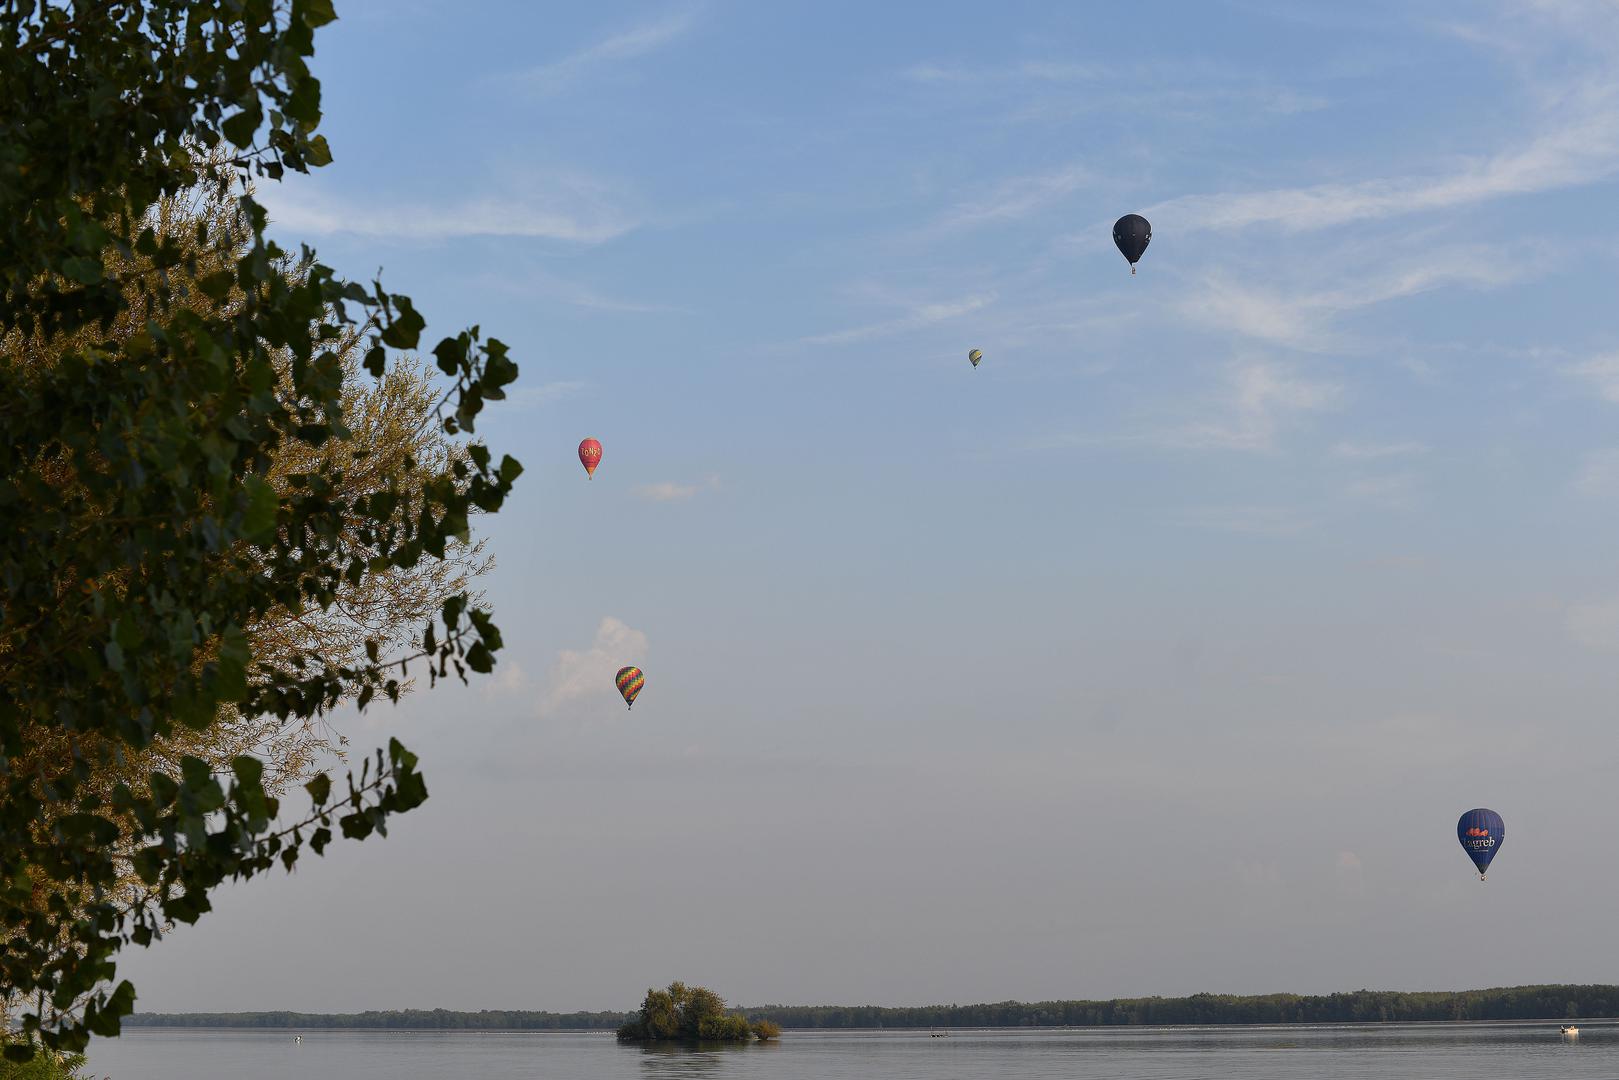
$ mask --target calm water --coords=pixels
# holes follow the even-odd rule
[[[1619,1024],[1586,1022],[1577,1041],[1559,1036],[1556,1023],[1394,1026],[952,1031],[949,1038],[930,1038],[928,1032],[787,1032],[781,1043],[707,1051],[645,1050],[617,1045],[610,1034],[308,1032],[302,1045],[293,1044],[292,1033],[140,1030],[95,1045],[90,1071],[117,1080],[513,1080],[704,1080],[1017,1080],[1043,1078],[1104,1078],[1114,1080],[1385,1078],[1407,1080],[1422,1078],[1619,1078]]]

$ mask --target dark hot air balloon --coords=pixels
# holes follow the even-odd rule
[[[1480,808],[1471,810],[1461,815],[1457,825],[1458,839],[1466,853],[1478,869],[1481,881],[1504,840],[1504,824],[1501,816],[1492,810]]]
[[[578,455],[581,463],[587,472],[587,477],[593,478],[593,474],[600,462],[603,453],[601,443],[594,438],[586,438],[579,444]]]
[[[968,358],[974,369],[978,366],[982,358],[982,352],[977,349],[969,350]]]
[[[632,708],[634,701],[645,685],[645,677],[640,668],[632,666],[627,666],[618,671],[615,678],[615,683],[628,708]]]
[[[1117,247],[1131,265],[1131,274],[1135,275],[1135,265],[1143,255],[1151,240],[1151,225],[1144,217],[1132,213],[1119,218],[1113,229],[1113,238]]]

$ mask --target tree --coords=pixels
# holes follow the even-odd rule
[[[618,1040],[628,1042],[656,1042],[679,1041],[691,1043],[710,1041],[732,1041],[751,1042],[754,1038],[767,1039],[779,1035],[779,1028],[768,1024],[769,1032],[749,1023],[745,1017],[728,1011],[724,999],[705,987],[689,987],[678,981],[670,984],[667,990],[649,989],[640,1011],[632,1016],[618,1029]]]
[[[24,999],[23,1035],[5,1055],[26,1060],[35,1046],[78,1051],[92,1034],[115,1035],[135,988],[116,979],[116,952],[206,913],[213,888],[325,850],[335,833],[361,840],[427,798],[415,757],[395,741],[337,789],[324,772],[308,779],[309,813],[281,822],[279,791],[303,770],[268,772],[262,755],[237,751],[220,771],[229,731],[261,749],[263,733],[313,731],[340,702],[397,699],[413,671],[437,679],[489,671],[502,641],[490,616],[463,589],[445,598],[404,650],[391,619],[341,621],[341,604],[371,595],[387,610],[388,583],[423,568],[448,583],[474,512],[498,511],[521,468],[474,443],[439,460],[369,454],[353,440],[362,415],[353,391],[361,369],[382,382],[373,401],[415,400],[445,437],[472,433],[485,401],[500,399],[518,371],[501,343],[472,328],[433,347],[443,393],[432,401],[388,393],[389,378],[410,381],[396,354],[417,347],[425,321],[407,297],[343,281],[304,247],[295,258],[264,237],[265,215],[247,184],[331,161],[319,127],[319,84],[307,71],[315,30],[336,17],[328,0],[107,0],[78,3],[0,0],[0,214],[0,612],[0,999]],[[226,209],[227,227],[195,221],[189,236],[164,226],[164,203],[191,191]],[[352,634],[303,633],[335,616]]]
[[[370,380],[359,371],[359,335],[349,335],[339,353],[343,368],[343,411],[351,434],[315,450],[294,439],[276,448],[267,476],[279,496],[291,495],[291,477],[308,473],[331,450],[363,457],[366,466],[343,471],[344,496],[353,499],[379,490],[382,477],[399,477],[407,487],[418,488],[466,450],[429,422],[435,397],[429,376],[414,359],[395,364],[382,380]],[[383,655],[395,654],[445,600],[461,592],[490,565],[476,546],[454,540],[443,558],[404,568],[391,566],[353,583],[342,581],[330,610],[296,612],[278,608],[244,629],[254,661],[277,667],[298,651],[313,652],[332,664],[363,655],[366,637],[376,635]],[[119,780],[138,789],[155,770],[178,781],[184,756],[200,757],[216,773],[227,771],[234,756],[250,752],[265,761],[265,791],[276,796],[311,776],[317,760],[341,751],[347,740],[312,719],[249,718],[226,706],[217,722],[199,731],[184,727],[158,738],[144,751],[125,750],[114,769],[103,764],[87,782],[108,791]],[[212,238],[233,238],[225,253],[236,259],[246,254],[252,237],[240,224],[234,202],[207,191],[161,200],[150,217],[160,242],[169,242],[198,260],[197,271],[206,277],[214,250],[196,246],[199,226]],[[45,337],[14,331],[0,342],[0,357],[12,364],[44,371],[76,350],[94,346],[97,340],[88,331]],[[117,267],[130,307],[110,328],[108,338],[123,350],[141,327],[151,267],[108,251],[105,264]],[[71,764],[66,739],[42,738],[11,762],[19,772],[60,772]],[[183,263],[169,270],[170,287],[185,294],[191,310],[217,315],[236,302],[231,296],[217,302],[201,291]],[[124,873],[124,889],[136,888],[134,876]],[[284,371],[291,365],[289,355],[275,358]]]

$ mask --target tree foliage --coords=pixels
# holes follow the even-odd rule
[[[750,1018],[768,1018],[791,1028],[927,1028],[1338,1023],[1421,1022],[1544,1019],[1612,1016],[1619,1011],[1619,985],[1539,985],[1460,991],[1411,992],[1363,990],[1325,995],[1238,995],[1196,994],[1185,997],[995,1003],[914,1007],[846,1006],[762,1006],[744,1010]]]
[[[757,1036],[746,1017],[727,1010],[724,999],[705,987],[689,987],[677,980],[665,990],[649,989],[640,1010],[629,1018],[617,1031],[618,1040],[628,1042],[668,1042],[751,1041]]]
[[[0,463],[0,916],[0,1001],[20,1001],[24,1040],[6,1046],[8,1058],[26,1058],[35,1045],[78,1051],[92,1034],[114,1035],[135,1001],[133,985],[115,980],[117,951],[206,913],[214,888],[323,851],[336,834],[362,840],[427,797],[415,757],[395,741],[342,781],[318,773],[305,784],[313,809],[291,821],[278,820],[281,790],[303,771],[266,771],[263,736],[309,730],[342,701],[396,700],[414,671],[428,680],[490,670],[502,640],[490,616],[456,583],[473,513],[498,511],[521,467],[475,443],[440,455],[441,439],[471,433],[486,400],[499,400],[518,371],[501,343],[472,328],[433,347],[441,394],[430,399],[398,354],[417,347],[426,322],[407,297],[343,281],[307,248],[291,254],[270,241],[250,184],[331,161],[319,127],[320,87],[307,68],[316,29],[336,17],[329,0],[104,0],[78,3],[0,0]],[[391,452],[365,444],[366,404],[403,409]],[[400,647],[399,620],[429,614],[395,590],[412,579],[440,603]],[[174,216],[174,201],[199,196],[218,212]],[[355,390],[361,369],[381,382],[362,403]]]

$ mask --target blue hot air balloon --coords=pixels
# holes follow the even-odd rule
[[[1480,808],[1467,811],[1461,816],[1457,825],[1458,840],[1477,868],[1482,881],[1492,860],[1499,851],[1504,838],[1504,823],[1500,815],[1492,810]]]

